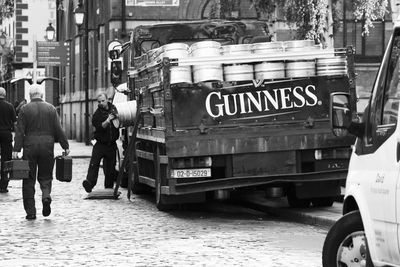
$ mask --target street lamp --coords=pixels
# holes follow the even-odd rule
[[[84,21],[85,13],[84,8],[83,10],[82,5],[80,2],[76,8],[75,7],[74,14],[75,18],[75,22],[78,27],[82,25]]]
[[[48,41],[53,41],[55,34],[55,30],[53,26],[52,27],[52,23],[49,23],[49,25],[46,29],[46,37]]]
[[[83,26],[83,41],[84,45],[83,46],[84,53],[83,71],[82,75],[84,92],[85,92],[85,114],[84,118],[85,128],[85,144],[90,146],[89,129],[89,73],[89,69],[88,46],[88,0],[84,0],[84,8],[82,8],[82,4],[81,0],[80,0],[78,6],[74,9],[75,22],[79,29],[82,24]]]

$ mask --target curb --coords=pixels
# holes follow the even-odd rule
[[[312,225],[320,226],[329,229],[336,221],[335,219],[312,215],[306,213],[298,210],[286,208],[280,208],[270,207],[252,200],[247,200],[242,201],[242,204],[249,208],[264,212],[283,218],[293,221],[305,224]]]

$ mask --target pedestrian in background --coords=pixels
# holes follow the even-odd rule
[[[0,87],[0,139],[1,161],[1,166],[0,189],[0,193],[7,193],[8,191],[7,186],[8,188],[8,179],[4,172],[4,162],[11,160],[12,156],[12,132],[14,123],[16,120],[16,114],[14,108],[11,103],[10,103],[5,100],[6,94],[6,90],[2,87]]]
[[[104,188],[112,188],[118,172],[115,170],[117,146],[116,141],[119,137],[119,129],[115,127],[112,122],[116,117],[116,109],[114,105],[110,103],[105,93],[100,93],[97,98],[98,102],[98,108],[95,112],[92,119],[92,123],[95,128],[94,135],[96,142],[93,148],[90,162],[86,179],[84,180],[82,184],[86,192],[90,193],[97,182],[100,163],[103,158],[103,169],[105,177],[104,184]]]
[[[23,106],[27,104],[27,100],[25,99],[21,101],[16,108],[16,113],[18,116],[19,112]]]
[[[35,190],[36,176],[42,192],[42,202],[43,206],[42,213],[45,217],[50,215],[51,211],[51,202],[52,178],[54,163],[54,143],[58,141],[68,156],[69,152],[69,144],[61,125],[59,117],[54,106],[48,103],[43,100],[43,89],[36,84],[30,86],[29,91],[31,102],[23,106],[19,113],[16,128],[13,158],[17,158],[19,153],[23,148],[23,159],[28,160],[30,170],[28,179],[24,179],[22,187],[23,195],[23,203],[26,214],[26,219],[31,220],[36,219],[35,194]]]

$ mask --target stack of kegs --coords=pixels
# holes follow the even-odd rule
[[[243,81],[250,80],[254,79],[254,70],[252,64],[233,64],[224,66],[224,81]],[[222,54],[228,56],[242,56],[251,55],[250,45],[246,44],[239,44],[237,45],[227,45],[222,47]]]
[[[173,66],[171,67],[170,76],[170,84],[183,83],[192,83],[192,79],[191,68],[190,66]],[[163,46],[163,57],[174,58],[187,58],[189,55],[189,47],[187,44],[183,43],[172,43]]]
[[[286,75],[284,75],[288,78],[293,78],[313,76],[315,75],[315,60],[303,59],[299,60],[290,60],[286,61],[286,67],[285,65]],[[283,44],[285,52],[308,52],[322,49],[320,46],[316,46],[313,40],[295,40],[293,41],[287,41]]]
[[[200,65],[193,65],[193,79],[195,83],[210,81],[223,81],[223,73],[222,64],[208,64]],[[214,41],[203,41],[194,43],[190,47],[190,57],[216,57],[221,56],[221,43]]]
[[[255,64],[254,69],[256,79],[263,79],[267,80],[272,79],[279,79],[285,77],[285,66],[284,61],[270,61],[266,62]],[[271,54],[271,55],[283,52],[283,42],[265,42],[263,43],[258,43],[252,44],[251,49],[254,54],[266,55]]]

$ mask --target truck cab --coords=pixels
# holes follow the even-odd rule
[[[400,72],[400,25],[396,25],[380,66],[367,107],[360,122],[351,122],[350,109],[346,94],[331,94],[332,111],[332,126],[335,134],[344,135],[347,131],[357,136],[350,161],[346,185],[346,191],[343,206],[343,217],[336,222],[327,235],[323,250],[323,266],[400,266],[400,142],[399,108],[400,98],[400,86],[399,82]]]

